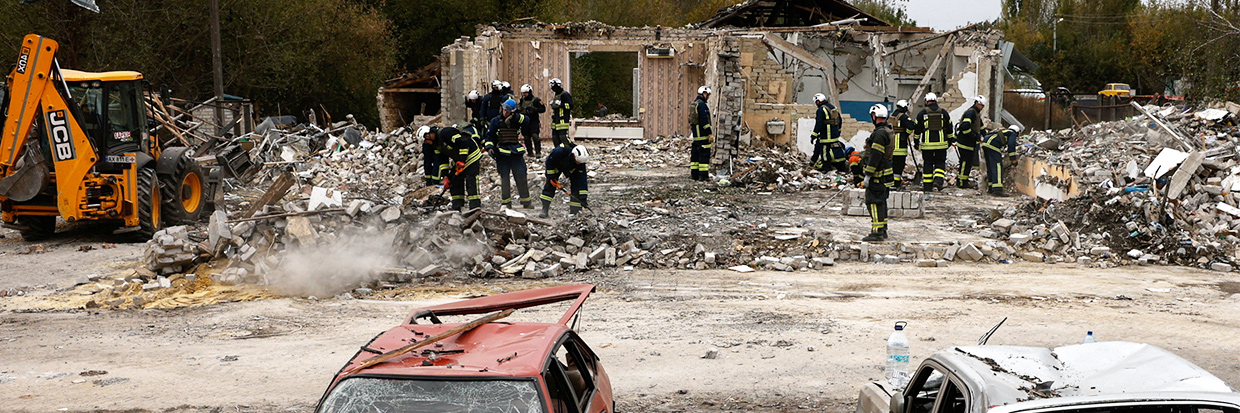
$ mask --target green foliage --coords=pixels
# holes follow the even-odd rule
[[[221,0],[221,30],[225,93],[254,99],[261,115],[296,113],[322,105],[338,119],[351,112],[365,123],[376,124],[375,91],[393,71],[394,42],[390,41],[388,20],[372,9],[342,0]],[[168,85],[176,97],[199,100],[212,96],[212,74],[208,5],[200,0],[114,0],[101,5],[103,12],[97,15],[64,1],[45,1],[32,4],[0,1],[0,49],[7,62],[16,56],[20,38],[32,32],[54,39],[62,45],[58,57],[63,67],[92,71],[138,70],[154,85]]]
[[[894,26],[917,26],[916,22],[906,12],[905,4],[909,0],[855,0],[850,3],[865,12],[878,18]]]
[[[1036,75],[1046,87],[1064,86],[1077,93],[1095,93],[1111,82],[1129,83],[1141,94],[1163,93],[1171,79],[1185,79],[1192,85],[1188,95],[1193,98],[1223,97],[1229,81],[1240,78],[1240,52],[1234,46],[1240,38],[1240,31],[1231,23],[1240,21],[1240,8],[1231,0],[1214,1],[1209,6],[1197,1],[1155,0],[1004,0],[1002,20],[996,26],[1024,53],[1041,66]]]
[[[597,104],[601,102],[608,107],[610,112],[632,116],[633,93],[632,70],[637,67],[638,53],[613,52],[615,53],[591,53],[572,58],[571,66],[573,97],[580,111],[575,115],[585,117],[593,116],[597,111]]]

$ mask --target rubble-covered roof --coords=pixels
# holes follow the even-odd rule
[[[1232,392],[1231,388],[1224,382],[1207,371],[1165,350],[1149,344],[1125,342],[1100,342],[1052,348],[990,345],[956,347],[939,353],[940,361],[976,374],[987,406],[1004,405],[1028,400],[1065,397],[1098,396],[1121,393],[1184,392]]]
[[[407,73],[393,79],[385,80],[384,88],[397,88],[415,86],[421,86],[439,88],[438,78],[441,71],[441,62],[437,60],[436,61],[421,68],[411,73]]]
[[[749,0],[739,4],[721,9],[716,15],[698,24],[699,28],[710,28],[730,26],[735,27],[770,27],[813,26],[853,18],[867,19],[858,23],[863,26],[890,26],[890,24],[863,11],[847,2],[839,0]]]

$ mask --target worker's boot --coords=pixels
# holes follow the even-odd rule
[[[887,240],[889,236],[888,233],[887,227],[885,224],[884,227],[880,229],[879,233],[881,234],[883,240]]]
[[[1003,187],[991,187],[988,192],[989,195],[997,197],[1010,197],[1011,195],[1006,192]]]
[[[872,232],[861,240],[867,242],[879,242],[883,241],[887,237],[880,232]]]
[[[923,192],[930,193],[933,189],[933,184],[931,183],[923,183]]]
[[[935,191],[940,191],[943,189],[944,185],[944,179],[940,177],[935,177],[933,181]]]
[[[551,205],[550,201],[544,200],[542,200],[542,210],[540,214],[537,216],[540,218],[548,218],[549,216],[549,210]]]
[[[976,184],[971,181],[967,179],[957,179],[957,187],[964,189],[975,189],[977,188]]]
[[[532,203],[531,201],[524,201],[526,202],[522,202],[522,208],[527,209],[531,209],[533,208]]]
[[[570,206],[569,210],[569,214],[572,215],[576,215],[580,213],[582,209],[581,207],[575,206]]]

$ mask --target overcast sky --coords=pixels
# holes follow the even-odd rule
[[[907,14],[921,26],[930,27],[937,30],[949,30],[972,23],[994,20],[998,17],[1001,11],[1001,0],[909,0],[906,4]]]

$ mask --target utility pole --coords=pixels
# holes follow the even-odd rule
[[[210,0],[210,16],[212,51],[214,93],[216,101],[214,107],[216,128],[216,134],[222,136],[224,132],[223,109],[222,105],[224,100],[222,69],[221,35],[220,30],[220,21],[219,0]]]
[[[1057,24],[1065,19],[1061,17],[1056,20],[1053,24],[1053,52],[1057,52]],[[218,1],[214,0],[212,1]]]

